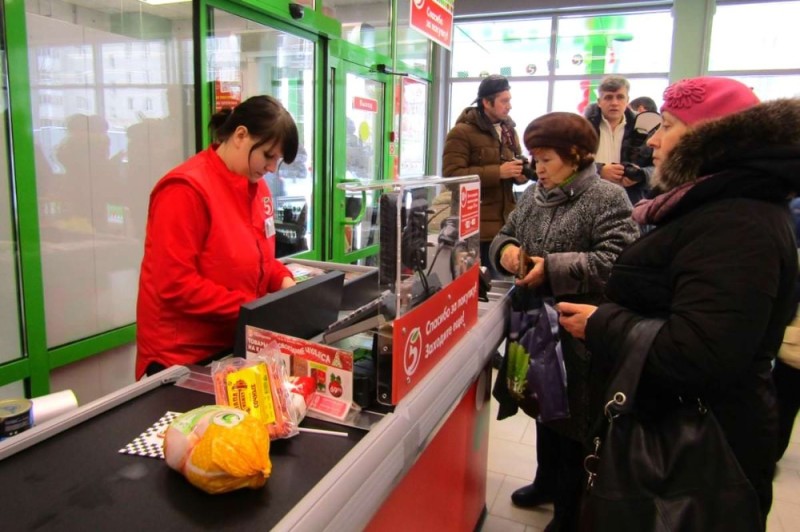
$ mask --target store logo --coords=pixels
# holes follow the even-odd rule
[[[423,5],[424,7],[425,0],[413,0],[414,2],[415,7],[418,9],[422,9]]]
[[[419,327],[415,327],[411,332],[407,338],[403,353],[404,353],[403,360],[405,372],[407,376],[413,375],[416,371],[422,357],[422,335]]]

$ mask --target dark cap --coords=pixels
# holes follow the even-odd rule
[[[598,137],[596,131],[589,121],[577,114],[568,112],[553,112],[544,115],[532,121],[527,127],[523,135],[524,143],[529,151],[535,148],[560,148],[569,150],[574,146],[589,153],[596,153],[598,145]]]
[[[482,99],[491,97],[491,96],[501,92],[510,90],[510,85],[506,77],[501,75],[493,74],[484,78],[479,85],[477,99],[472,103],[477,103]]]

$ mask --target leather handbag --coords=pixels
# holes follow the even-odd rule
[[[605,415],[593,443],[595,452],[586,457],[584,465],[588,474],[587,491],[582,504],[581,529],[585,531],[758,531],[764,528],[755,491],[740,467],[713,412],[699,399],[686,400],[676,399],[673,405],[658,410],[638,408],[634,400],[647,353],[656,335],[663,325],[663,320],[646,319],[636,324],[626,338],[618,364],[606,392]]]

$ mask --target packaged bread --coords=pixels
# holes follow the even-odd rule
[[[191,484],[210,494],[222,493],[246,487],[254,489],[262,487],[271,473],[271,463],[269,457],[270,438],[266,427],[255,417],[241,410],[225,406],[211,405],[201,407],[180,415],[172,422],[165,433],[164,446],[165,460],[168,466],[183,474]]]

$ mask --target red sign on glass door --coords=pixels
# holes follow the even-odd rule
[[[378,104],[377,100],[361,97],[353,97],[353,109],[362,110],[372,112],[378,112]]]

